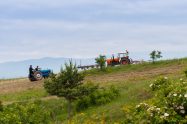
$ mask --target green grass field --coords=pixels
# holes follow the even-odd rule
[[[111,102],[103,105],[97,106],[92,106],[87,109],[80,112],[74,111],[74,115],[73,120],[74,123],[93,123],[91,122],[100,123],[120,123],[124,118],[124,114],[123,109],[127,106],[134,106],[139,103],[149,99],[153,97],[153,92],[149,89],[149,85],[156,79],[161,76],[166,76],[170,78],[185,78],[183,72],[187,67],[187,59],[185,58],[183,59],[176,59],[172,60],[160,61],[154,64],[150,63],[145,63],[136,65],[132,65],[113,67],[108,68],[104,71],[100,71],[96,69],[85,71],[86,77],[84,82],[90,82],[98,84],[103,87],[108,87],[112,85],[116,86],[120,92],[120,96],[116,98]],[[30,102],[39,100],[41,104],[45,107],[47,111],[51,111],[52,113],[50,120],[51,120],[51,123],[59,124],[64,123],[68,123],[66,119],[67,118],[66,111],[66,103],[63,98],[56,98],[49,96],[46,92],[43,87],[43,82],[36,82],[39,84],[33,84],[26,81],[21,84],[30,83],[28,87],[24,85],[22,89],[13,91],[9,90],[5,92],[0,93],[0,99],[5,106],[10,105],[16,102],[20,103],[23,102]],[[7,86],[2,79],[0,82],[0,88],[5,87],[6,89],[12,83],[8,83],[8,86]],[[14,82],[15,88],[17,88],[16,83],[18,83],[20,88],[19,80]],[[34,85],[31,89],[30,85]],[[5,81],[8,82],[8,80]]]

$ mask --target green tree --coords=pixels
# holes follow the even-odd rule
[[[152,58],[152,60],[154,64],[156,60],[162,58],[162,54],[161,56],[162,52],[161,51],[157,51],[155,50],[151,52],[150,55],[151,60]]]
[[[98,64],[101,70],[103,70],[104,69],[106,65],[105,66],[106,60],[106,56],[104,55],[99,55],[99,57],[95,58],[96,63]]]
[[[51,77],[45,80],[44,83],[44,87],[49,94],[59,96],[57,97],[62,97],[66,99],[68,103],[68,118],[70,121],[72,114],[71,114],[72,109],[72,105],[73,101],[74,101],[84,96],[88,95],[93,91],[93,87],[91,88],[87,88],[86,85],[84,86],[82,81],[84,80],[84,74],[79,72],[78,71],[77,67],[70,61],[68,65],[66,62],[65,67],[65,69],[61,69],[61,72],[57,75],[51,75]]]

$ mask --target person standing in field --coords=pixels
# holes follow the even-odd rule
[[[29,68],[29,73],[30,77],[32,77],[34,73],[33,71],[35,70],[33,68],[31,64]]]

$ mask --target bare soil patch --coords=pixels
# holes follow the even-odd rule
[[[100,82],[105,83],[109,82],[124,81],[131,80],[142,79],[149,78],[160,75],[168,75],[173,74],[180,73],[181,69],[182,71],[183,66],[179,65],[176,66],[168,67],[152,69],[148,70],[137,71],[127,72],[120,72],[113,74],[112,73],[110,74],[101,75],[97,76],[90,76],[86,77],[86,80],[94,82],[98,82],[98,83]]]
[[[29,89],[33,89],[42,88],[43,82],[43,81],[30,82],[27,78],[23,79],[18,79],[12,80],[0,81],[0,94],[11,93],[19,92],[24,91]]]
[[[103,83],[119,81],[134,80],[136,80],[140,79],[149,78],[160,75],[166,75],[178,73],[182,70],[183,66],[181,65],[176,65],[176,66],[160,68],[151,69],[147,70],[138,71],[124,72],[120,72],[108,74],[103,75],[91,76],[87,76],[85,80],[99,83]],[[24,91],[30,89],[39,89],[43,88],[43,81],[34,82],[30,82],[27,78],[23,79],[18,79],[12,80],[0,81],[0,94],[11,93],[19,92]]]

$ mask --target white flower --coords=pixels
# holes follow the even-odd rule
[[[150,87],[154,86],[152,85],[154,84],[150,84]]]
[[[168,78],[169,77],[165,77],[163,78],[167,80]]]
[[[180,93],[179,97],[181,98],[182,96]]]
[[[186,84],[186,82],[183,82],[183,84]]]
[[[164,116],[167,117],[170,115],[168,113],[164,113]]]
[[[180,80],[181,81],[183,81],[182,77]]]
[[[174,95],[173,93],[173,96],[177,96],[176,92]]]
[[[160,116],[161,119],[165,118],[163,117],[165,116]]]
[[[141,105],[137,105],[136,108],[139,108],[140,106]]]
[[[187,98],[187,93],[183,96],[186,98]]]
[[[143,105],[145,103],[140,103],[140,105]]]
[[[153,111],[154,109],[154,107],[151,107],[146,110],[148,111]]]
[[[185,110],[181,110],[180,113],[185,114]]]
[[[179,110],[179,107],[176,107],[177,110]]]
[[[156,108],[157,111],[160,111],[160,108]]]
[[[179,106],[179,108],[183,110],[185,108],[183,106]]]

